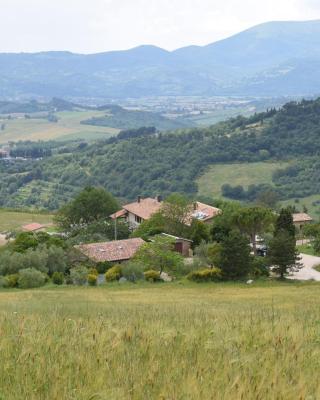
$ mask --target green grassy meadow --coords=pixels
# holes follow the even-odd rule
[[[272,175],[275,170],[286,167],[289,163],[278,163],[259,162],[255,163],[243,163],[212,165],[207,172],[200,177],[197,181],[200,195],[218,198],[222,198],[221,186],[225,184],[230,184],[233,186],[241,185],[245,188],[252,184],[272,184]]]
[[[316,283],[259,283],[249,286],[242,284],[170,284],[112,285],[95,288],[64,287],[22,291],[10,290],[0,292],[1,361],[0,366],[0,398],[7,400],[26,399],[30,400],[51,399],[71,400],[148,399],[241,399],[252,400],[281,399],[320,399],[320,385],[318,377],[320,358],[320,285]]]
[[[11,211],[0,209],[0,232],[5,232],[15,230],[20,228],[24,225],[35,222],[42,224],[48,224],[52,223],[53,219],[53,215],[49,214],[25,212]]]
[[[90,139],[107,138],[116,134],[120,131],[114,128],[83,125],[80,122],[89,118],[102,116],[106,113],[97,111],[74,111],[70,112],[59,112],[55,114],[60,120],[56,123],[49,122],[44,119],[26,119],[21,115],[19,119],[6,120],[1,121],[6,125],[5,130],[0,131],[0,143],[6,143],[9,141],[30,140],[34,141],[41,140],[53,140]]]
[[[283,206],[294,205],[297,209],[301,211],[303,210],[303,206],[307,206],[308,212],[316,221],[319,221],[320,215],[320,204],[314,204],[315,202],[320,201],[320,194],[318,195],[309,196],[307,197],[298,199],[298,203],[293,199],[282,202]]]

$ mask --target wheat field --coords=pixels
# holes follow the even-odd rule
[[[158,399],[166,400],[203,399],[223,400],[238,399],[252,400],[281,399],[285,400],[298,399],[315,400],[320,398],[320,383],[318,379],[320,360],[320,285],[315,283],[298,284],[266,283],[250,287],[240,284],[195,285],[181,282],[167,285],[112,285],[95,288],[62,287],[23,291],[0,291],[0,400],[52,399],[67,400]]]

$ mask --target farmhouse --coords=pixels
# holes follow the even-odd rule
[[[293,214],[293,222],[295,226],[298,230],[300,230],[302,229],[304,225],[311,223],[313,220],[308,214],[304,213],[297,213]]]
[[[131,239],[115,241],[99,243],[87,244],[75,246],[79,251],[91,260],[96,263],[103,262],[110,262],[119,263],[130,260],[134,256],[137,251],[145,242],[140,237]]]
[[[142,222],[151,218],[151,216],[160,210],[163,203],[161,197],[159,196],[154,199],[152,198],[142,198],[139,196],[136,202],[125,205],[123,207],[121,210],[109,216],[113,219],[123,218],[129,225],[131,229],[136,229]],[[221,213],[220,209],[216,208],[200,202],[195,202],[193,205],[193,210],[190,216],[190,221],[193,219],[197,219],[206,223],[212,222],[213,218]]]
[[[150,219],[151,216],[160,210],[162,203],[161,197],[159,196],[156,198],[141,198],[139,195],[137,201],[123,206],[122,210],[119,211],[111,215],[112,219],[124,218],[131,228],[134,229],[138,227],[143,221]]]
[[[193,242],[191,240],[179,237],[178,237],[164,233],[162,233],[161,236],[167,237],[173,239],[174,241],[174,250],[179,253],[184,257],[188,257],[192,256],[192,251],[191,247]]]

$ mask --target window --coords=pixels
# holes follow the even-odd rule
[[[140,225],[142,222],[142,218],[136,215],[135,216],[135,222],[139,223]]]

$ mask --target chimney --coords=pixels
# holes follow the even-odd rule
[[[141,201],[141,196],[138,196],[137,202],[140,203]]]
[[[157,202],[161,203],[162,201],[162,196],[158,195],[156,198]]]
[[[194,202],[193,205],[194,211],[197,211],[198,207],[197,202]]]

